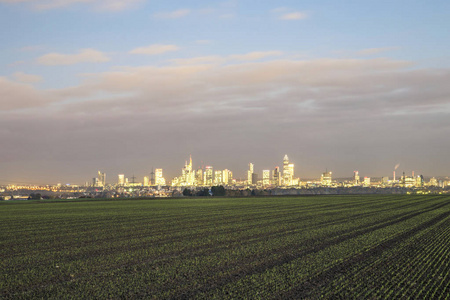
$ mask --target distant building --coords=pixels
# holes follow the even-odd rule
[[[249,163],[249,168],[247,172],[247,184],[250,185],[256,184],[257,179],[257,175],[254,172],[254,167],[253,163]]]
[[[332,172],[330,171],[325,171],[321,176],[321,185],[326,186],[330,186],[332,182]]]
[[[228,185],[230,185],[232,182],[232,172],[230,170],[226,169],[224,170],[223,171],[222,178],[223,184]]]
[[[281,185],[281,179],[279,167],[277,166],[272,172],[272,184],[277,187]]]
[[[125,185],[125,179],[124,174],[119,174],[118,177],[118,185],[123,186]]]
[[[165,178],[163,176],[163,169],[155,169],[155,184],[158,186],[165,186],[166,184]]]
[[[205,167],[204,176],[204,185],[207,186],[212,186],[213,184],[213,167],[211,166],[207,166]]]
[[[366,187],[370,187],[371,183],[371,181],[370,177],[364,177],[364,186]]]
[[[265,186],[269,186],[270,184],[270,170],[263,170],[263,185]]]
[[[283,185],[286,186],[291,186],[293,185],[294,169],[294,164],[290,163],[289,164],[289,159],[287,155],[286,154],[283,160]]]
[[[219,170],[216,170],[214,173],[214,184],[217,185],[222,185],[223,183],[223,172]]]
[[[145,187],[149,186],[150,179],[149,176],[144,176],[143,185],[143,186],[147,186]]]
[[[355,186],[359,185],[360,183],[360,178],[359,173],[358,171],[354,171],[353,182]]]

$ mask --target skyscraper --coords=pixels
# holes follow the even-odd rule
[[[279,167],[277,166],[272,172],[272,179],[273,183],[271,183],[275,186],[280,186],[281,184],[281,179]]]
[[[284,186],[292,186],[293,184],[294,168],[294,164],[290,163],[289,164],[289,159],[287,155],[286,154],[283,160],[283,181]]]
[[[359,173],[358,171],[354,171],[354,178],[353,176],[354,185],[359,185],[360,183],[360,178]]]
[[[332,182],[332,173],[331,171],[328,171],[324,172],[321,176],[321,184],[324,186],[330,186]]]
[[[155,169],[155,184],[158,185],[162,186],[166,185],[166,182],[164,177],[163,176],[163,169]]]
[[[247,183],[248,185],[252,185],[253,184],[253,180],[254,176],[253,175],[254,171],[254,167],[253,163],[249,163],[249,168],[247,174]]]
[[[213,167],[211,166],[207,166],[205,167],[204,178],[204,185],[207,186],[212,186],[213,182]]]
[[[119,174],[118,177],[118,185],[123,186],[125,185],[125,181],[124,174]]]
[[[270,185],[270,170],[263,170],[263,185],[266,187]]]

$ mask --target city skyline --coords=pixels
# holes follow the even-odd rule
[[[87,1],[51,0],[20,1],[0,0],[0,44],[0,184],[17,183],[81,183],[92,178],[100,170],[108,175],[107,181],[121,173],[142,178],[149,175],[151,168],[163,168],[167,181],[178,175],[188,153],[195,159],[193,168],[208,164],[220,170],[230,169],[237,178],[246,178],[248,163],[253,163],[257,174],[283,165],[282,157],[287,153],[295,166],[296,178],[317,178],[328,169],[337,177],[351,177],[354,170],[359,170],[361,178],[391,176],[395,165],[400,164],[400,172],[423,174],[427,176],[449,176],[450,122],[450,41],[447,37],[449,2],[442,0],[426,3],[416,0],[406,2],[328,1],[266,1],[259,3],[243,0],[205,2],[201,1],[91,0]]]

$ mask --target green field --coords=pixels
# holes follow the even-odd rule
[[[374,299],[385,298],[450,299],[450,196],[430,196],[391,195],[387,196],[331,196],[260,198],[231,198],[124,200],[44,201],[0,202],[0,252],[1,258],[0,297],[7,299],[36,298],[53,299],[74,298],[153,298],[157,299],[178,298],[259,298],[263,299],[312,298]]]

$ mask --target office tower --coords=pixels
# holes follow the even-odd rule
[[[223,184],[223,177],[222,179],[223,172],[219,170],[216,170],[214,173],[214,183],[215,185],[219,185]]]
[[[226,185],[230,185],[232,182],[232,172],[230,170],[226,169],[224,170],[223,171],[222,179],[224,184]]]
[[[276,186],[280,186],[281,184],[281,179],[279,167],[278,166],[272,171],[272,175],[273,185]]]
[[[196,175],[194,169],[193,171],[192,162],[192,158],[190,155],[189,165],[187,161],[186,162],[184,167],[182,170],[182,175],[178,179],[177,185],[182,186],[194,186],[196,181],[195,179]]]
[[[359,171],[358,173],[358,171],[354,171],[354,178],[353,176],[354,185],[359,185],[360,181]]]
[[[332,182],[332,173],[331,171],[327,171],[321,175],[321,184],[324,186],[330,186]]]
[[[119,174],[118,177],[118,185],[123,186],[124,186],[125,182],[124,174]]]
[[[144,179],[143,186],[147,186],[145,187],[149,186],[149,176],[144,176]]]
[[[253,183],[253,179],[254,167],[253,163],[249,163],[249,168],[247,174],[247,183],[248,185],[252,185]]]
[[[199,169],[196,171],[195,180],[196,185],[203,185],[203,170],[201,169]]]
[[[162,186],[166,185],[166,182],[164,177],[163,176],[163,169],[155,169],[155,184],[158,185]]]
[[[365,187],[369,187],[371,182],[371,181],[370,177],[364,177],[364,185]]]
[[[294,168],[294,164],[290,163],[289,164],[289,159],[287,155],[286,154],[283,160],[283,184],[286,186],[292,186],[293,184]]]
[[[204,176],[204,185],[207,186],[212,186],[213,182],[213,167],[211,166],[207,166],[205,167]]]
[[[98,171],[98,180],[96,180],[96,185],[94,186],[99,187],[105,187],[106,185],[106,173],[102,173],[101,171]]]
[[[265,186],[269,186],[270,184],[270,170],[263,170],[263,185]]]

